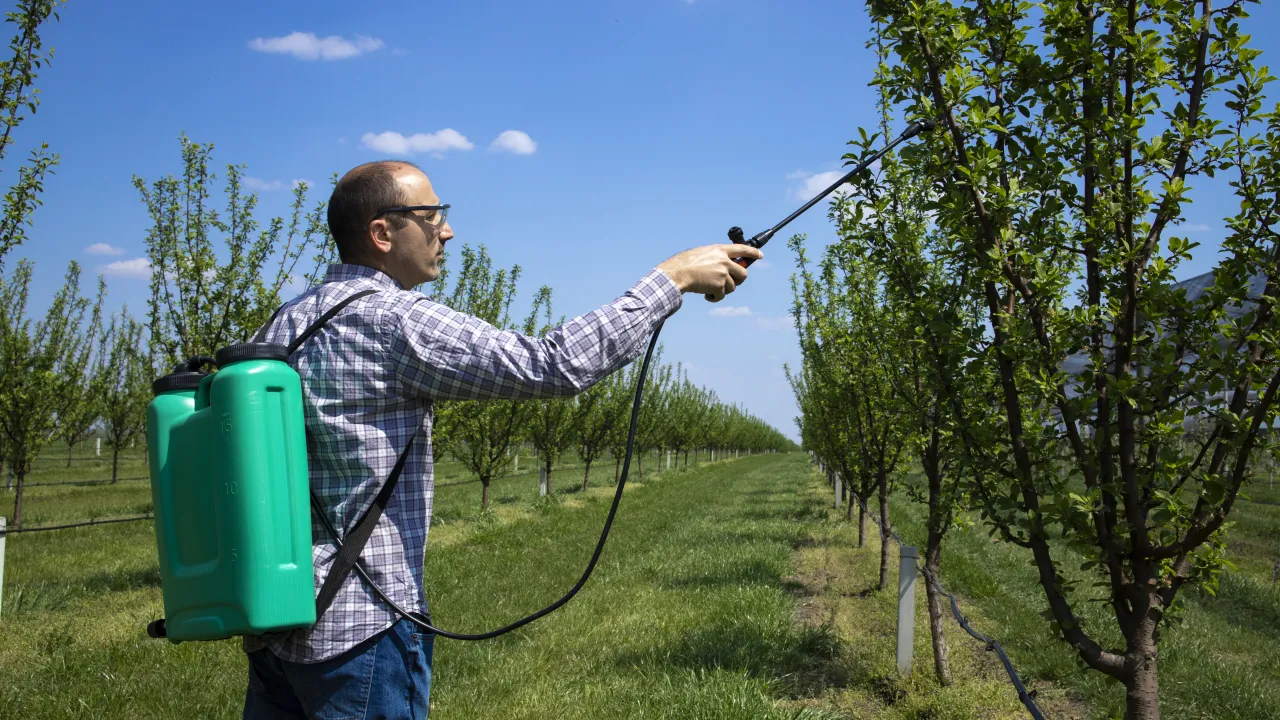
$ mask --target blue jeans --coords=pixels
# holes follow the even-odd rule
[[[338,656],[316,664],[295,663],[282,660],[266,648],[249,654],[249,677],[243,720],[423,720],[427,719],[434,635],[426,632],[403,617],[390,628]]]

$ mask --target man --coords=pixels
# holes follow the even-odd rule
[[[323,282],[285,305],[263,335],[267,342],[288,343],[326,311],[360,290],[377,290],[340,311],[289,359],[303,380],[311,483],[334,526],[346,534],[364,516],[412,438],[400,478],[360,558],[371,579],[399,606],[426,614],[423,558],[433,499],[431,436],[434,400],[574,396],[638,356],[655,326],[680,308],[682,292],[701,293],[718,302],[748,276],[733,260],[738,257],[761,258],[759,249],[734,244],[699,247],[666,259],[614,302],[557,327],[544,339],[522,336],[432,302],[411,288],[437,278],[445,243],[454,236],[443,206],[424,173],[411,163],[395,161],[359,165],[338,181],[328,205],[328,222],[343,262],[329,267]],[[393,612],[355,573],[349,573],[327,610],[310,629],[244,638],[250,673],[243,717],[253,720],[284,718],[426,718],[434,636]],[[336,555],[332,541],[317,522],[312,532],[316,588],[321,588]]]

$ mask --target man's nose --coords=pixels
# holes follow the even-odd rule
[[[453,238],[454,237],[454,233],[450,224],[446,220],[440,234],[440,239],[442,243]]]

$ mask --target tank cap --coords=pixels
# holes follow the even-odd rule
[[[289,353],[286,345],[274,343],[257,343],[252,342],[233,345],[221,348],[215,353],[216,363],[220,368],[234,362],[257,359],[287,361]]]
[[[154,381],[151,386],[154,394],[158,395],[165,392],[180,390],[195,390],[207,374],[198,372],[181,371],[162,376]]]

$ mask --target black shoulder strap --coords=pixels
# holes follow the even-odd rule
[[[357,561],[386,507],[397,483],[417,434],[415,429],[385,483],[371,505],[353,529],[343,540],[341,549],[337,553],[316,601],[316,616],[317,622],[331,604]],[[321,504],[317,495],[312,490],[311,499],[313,510],[318,513],[324,513],[325,509]]]
[[[345,307],[356,300],[376,293],[378,290],[368,289],[354,294],[342,300],[331,308],[310,325],[292,342],[288,346],[288,353],[291,355]]]
[[[386,507],[402,472],[418,431],[415,429],[387,479],[372,503],[351,531],[342,540],[342,547],[335,557],[316,601],[316,616],[317,622],[331,604],[357,561]],[[290,356],[344,308],[354,301],[377,292],[371,289],[353,294],[336,304],[305,329],[287,348]],[[326,511],[315,491],[311,490],[310,497],[313,510],[322,516]],[[270,321],[259,334],[263,335]]]

